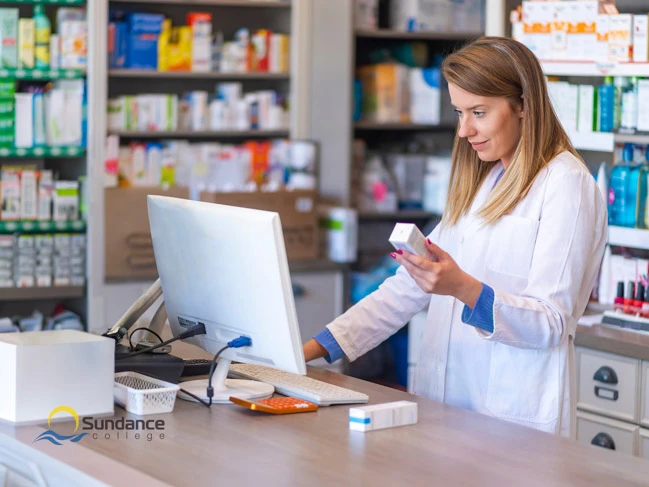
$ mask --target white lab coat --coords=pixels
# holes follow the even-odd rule
[[[429,238],[453,257],[462,270],[495,289],[493,335],[461,321],[464,304],[453,297],[425,294],[402,267],[376,291],[327,326],[349,359],[353,360],[375,347],[399,329],[417,313],[429,306],[427,323],[423,333],[415,378],[415,392],[420,395],[548,432],[570,436],[574,427],[575,387],[574,337],[578,320],[585,310],[603,253],[607,234],[607,206],[587,168],[570,153],[564,152],[555,158],[537,177],[527,196],[507,215],[491,226],[483,227],[475,214],[486,200],[503,165],[496,165],[483,183],[468,214],[452,227],[434,229]]]

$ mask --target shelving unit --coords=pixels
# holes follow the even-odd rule
[[[262,138],[285,137],[289,136],[289,130],[230,130],[226,131],[154,131],[150,132],[142,131],[111,131],[108,135],[118,135],[124,138],[155,139],[171,139],[176,138],[199,139],[213,139],[236,138]]]
[[[35,80],[39,81],[44,80],[75,79],[80,79],[86,75],[82,70],[72,69],[28,69],[18,68],[14,69],[4,68],[0,68],[0,78],[4,79],[23,80]]]
[[[58,286],[38,288],[40,287],[17,288],[0,288],[0,302],[17,301],[50,300],[58,300],[76,298],[83,298],[85,294],[85,287],[68,286],[66,287]]]
[[[45,314],[49,313],[57,302],[63,301],[68,308],[80,315],[84,323],[88,323],[90,311],[87,296],[87,284],[83,286],[60,286],[42,287],[0,288],[0,316],[24,315],[34,309],[39,309]],[[89,173],[89,160],[93,142],[89,140],[87,147],[75,146],[60,146],[23,148],[9,147],[0,147],[0,166],[22,165],[26,164],[40,168],[51,169],[61,174],[61,179],[76,179]],[[21,85],[60,80],[84,80],[89,106],[87,113],[92,114],[92,100],[94,93],[92,83],[88,82],[88,72],[84,69],[71,69],[67,68],[43,69],[9,68],[0,67],[0,79],[14,80]],[[86,234],[88,222],[81,220],[73,221],[0,221],[0,234],[8,235],[17,234]],[[88,7],[89,13],[96,10],[97,2],[82,0],[0,0],[0,8],[20,8],[20,18],[31,17],[32,9],[35,5],[43,5],[52,25],[52,31],[55,32],[55,13],[57,8],[68,7]],[[88,197],[87,203],[92,205],[92,198]],[[84,260],[88,261],[87,253]],[[92,20],[89,14],[88,21]]]
[[[174,79],[188,79],[231,80],[236,81],[259,80],[290,80],[290,74],[280,73],[252,72],[246,73],[202,72],[180,71],[165,71],[165,72],[149,70],[123,69],[111,69],[107,72],[110,78],[132,78],[136,79],[143,78]]]
[[[637,249],[649,250],[649,230],[610,226],[609,231],[608,244],[616,246],[620,246]]]
[[[71,157],[77,157],[83,155],[86,151],[84,147],[68,146],[61,146],[59,147],[45,147],[23,148],[0,148],[0,157],[10,158],[14,157],[19,158],[48,158]]]
[[[603,63],[582,61],[542,61],[541,63],[544,73],[549,76],[599,77],[606,76],[635,76],[644,77],[649,76],[649,63],[626,63],[604,62]]]
[[[445,124],[433,125],[435,124],[421,124],[406,122],[381,122],[359,121],[354,124],[354,128],[358,131],[429,131],[433,132],[438,131],[442,132],[447,131],[455,131],[455,125]]]
[[[443,41],[456,40],[464,41],[481,35],[482,34],[467,32],[404,32],[387,29],[356,29],[355,34],[357,38],[376,39],[390,39],[406,41],[434,41],[439,40]]]

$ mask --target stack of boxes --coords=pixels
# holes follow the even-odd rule
[[[85,281],[85,259],[86,239],[85,235],[54,234],[54,253],[53,264],[54,286],[82,286]]]
[[[223,34],[219,32],[213,35],[212,26],[213,14],[204,12],[188,12],[187,17],[187,25],[174,27],[170,20],[161,15],[137,12],[127,13],[120,11],[113,11],[109,28],[109,67],[114,68],[145,69],[162,71],[229,72],[261,72],[286,73],[289,69],[289,44],[287,35],[274,33],[269,30],[261,29],[252,33],[244,27],[236,31],[234,41],[224,43]]]
[[[0,80],[0,147],[11,147],[14,145],[15,137],[15,82],[10,80]]]
[[[395,63],[381,63],[360,67],[357,71],[357,76],[362,86],[362,119],[377,122],[409,122],[427,124],[440,124],[441,82],[441,74],[439,68],[410,68],[406,65]]]
[[[0,288],[14,287],[13,271],[15,252],[15,237],[12,235],[0,235]]]
[[[73,234],[45,234],[35,235],[0,236],[0,288],[19,287],[84,286],[85,282],[85,259],[86,239],[85,235]]]
[[[649,18],[647,14],[620,14],[612,1],[583,0],[553,1],[530,0],[522,2],[522,6],[511,14],[513,37],[527,45],[539,59],[551,61],[558,60],[610,62],[649,62]]]

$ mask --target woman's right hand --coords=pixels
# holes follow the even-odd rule
[[[303,351],[305,359],[305,363],[328,355],[327,350],[318,342],[313,338],[303,345]]]

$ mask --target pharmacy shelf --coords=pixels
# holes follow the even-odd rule
[[[175,139],[179,138],[198,139],[211,138],[215,139],[222,138],[281,138],[289,136],[289,130],[233,130],[231,131],[169,131],[165,132],[161,131],[112,131],[108,133],[111,135],[117,135],[124,138],[136,138],[157,139],[168,138]]]
[[[291,1],[261,0],[109,0],[113,3],[145,4],[172,5],[194,5],[207,6],[230,7],[256,7],[279,8],[291,8]]]
[[[415,40],[446,41],[465,40],[480,36],[482,33],[466,32],[405,32],[388,29],[356,29],[356,36],[360,38],[376,39]]]
[[[574,147],[579,150],[583,150],[605,152],[613,152],[615,147],[616,137],[614,133],[594,132],[569,132],[568,135]]]
[[[609,226],[609,232],[608,245],[621,246],[629,248],[642,249],[649,250],[649,230],[637,229],[613,226]]]
[[[208,72],[174,71],[163,72],[150,70],[122,69],[111,69],[108,73],[110,77],[117,78],[150,78],[173,79],[177,78],[184,79],[211,79],[234,80],[286,80],[290,79],[290,73],[274,73],[260,72],[238,73]]]
[[[86,0],[0,0],[0,5],[7,4],[34,4],[57,5],[65,6],[74,5],[84,5],[86,2]]]
[[[82,286],[53,286],[51,287],[12,288],[0,288],[0,301],[38,300],[53,299],[59,299],[80,298],[85,296],[85,288]]]
[[[614,136],[615,142],[619,144],[627,143],[632,143],[642,145],[649,145],[649,133],[638,133],[632,134],[616,133]]]
[[[47,147],[25,148],[0,148],[0,157],[48,158],[69,157],[77,157],[83,155],[85,152],[85,148],[76,146],[63,146],[59,147]]]
[[[0,221],[0,234],[29,233],[72,233],[85,232],[86,228],[86,222],[82,220],[75,220],[73,221]]]
[[[386,131],[390,130],[407,131],[454,131],[457,127],[454,125],[443,125],[423,124],[400,122],[383,122],[362,121],[354,123],[354,127],[356,130],[377,131]]]
[[[427,219],[440,218],[442,215],[422,210],[401,210],[396,212],[359,212],[358,216],[360,220],[371,221],[378,221],[382,220],[395,221],[400,219],[405,220],[422,220]]]
[[[553,61],[542,61],[541,63],[545,75],[550,76],[600,77],[603,76],[649,76],[649,63],[626,63],[606,62],[600,63],[583,61],[585,62]]]
[[[77,69],[25,69],[21,68],[15,69],[11,68],[2,68],[0,71],[0,78],[3,79],[28,80],[47,80],[70,79],[80,79],[85,76],[85,72]]]

